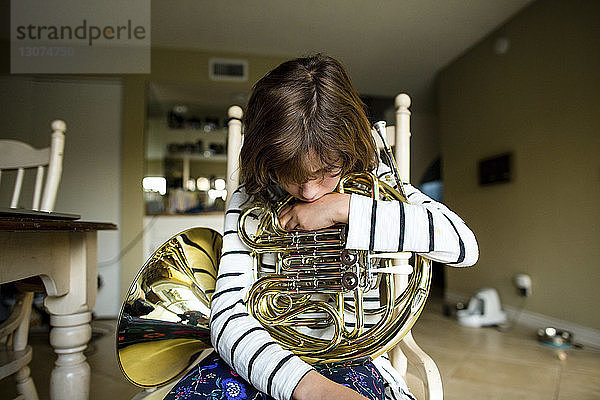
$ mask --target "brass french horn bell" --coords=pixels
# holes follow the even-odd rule
[[[168,383],[186,369],[201,352],[212,347],[210,340],[209,323],[211,298],[215,288],[218,264],[221,256],[222,238],[218,232],[208,228],[193,228],[176,235],[161,246],[144,265],[131,285],[119,316],[116,341],[117,357],[120,368],[127,379],[137,386],[146,387],[154,387]]]

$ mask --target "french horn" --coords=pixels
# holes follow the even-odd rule
[[[375,358],[391,349],[409,332],[424,307],[431,281],[431,270],[428,260],[418,255],[414,255],[414,268],[403,291],[397,291],[394,276],[401,268],[393,264],[395,258],[409,257],[405,254],[346,249],[346,225],[338,225],[316,231],[285,231],[278,225],[278,211],[294,200],[290,196],[275,206],[258,204],[246,209],[239,218],[238,230],[241,239],[252,251],[256,279],[246,296],[247,309],[270,333],[274,339],[309,363],[332,363]],[[143,266],[131,285],[118,319],[116,346],[118,363],[125,377],[134,384],[143,387],[161,386],[175,379],[204,351],[211,348],[209,323],[211,298],[215,288],[222,243],[221,234],[208,228],[192,228],[175,236],[162,245]],[[379,199],[407,202],[393,157],[385,139],[385,122],[374,126],[384,143],[384,149],[391,165],[398,189],[367,172],[349,174],[342,177],[337,190],[342,193],[355,193]],[[270,253],[275,257],[275,272],[265,273],[260,260]],[[365,293],[379,294],[380,302],[376,307],[365,307],[363,300]],[[330,332],[330,336],[320,337],[306,333],[306,328],[323,329]],[[253,233],[247,226],[248,219],[258,214],[260,219],[257,230]]]

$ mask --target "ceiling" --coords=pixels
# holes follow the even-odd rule
[[[158,47],[175,48],[292,57],[320,52],[336,57],[346,66],[359,92],[364,95],[381,96],[393,96],[402,91],[408,92],[422,109],[432,111],[434,100],[434,78],[439,71],[533,0],[383,0],[361,1],[356,0],[296,1],[268,0],[238,1],[230,0],[152,0],[152,45]],[[155,95],[166,92],[173,97],[180,89],[183,96],[189,96],[184,87],[157,88]]]

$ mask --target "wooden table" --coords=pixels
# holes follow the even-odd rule
[[[39,218],[0,217],[0,283],[15,281],[31,277],[38,276],[42,279],[47,295],[44,302],[46,308],[50,315],[50,343],[58,356],[50,380],[50,394],[52,400],[67,399],[88,399],[90,384],[90,368],[83,353],[91,336],[91,312],[96,300],[97,288],[97,230],[117,230],[116,224],[107,223]]]

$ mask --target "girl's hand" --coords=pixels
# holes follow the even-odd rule
[[[337,223],[348,223],[348,219],[350,202],[350,194],[333,192],[326,194],[312,203],[302,202],[298,202],[291,206],[284,208],[279,215],[279,221],[282,228],[286,230],[301,230],[312,231],[331,226]]]
[[[369,400],[357,392],[347,387],[332,381],[319,374],[317,371],[312,370],[302,378],[293,393],[292,400],[337,400],[341,399],[348,400]]]

